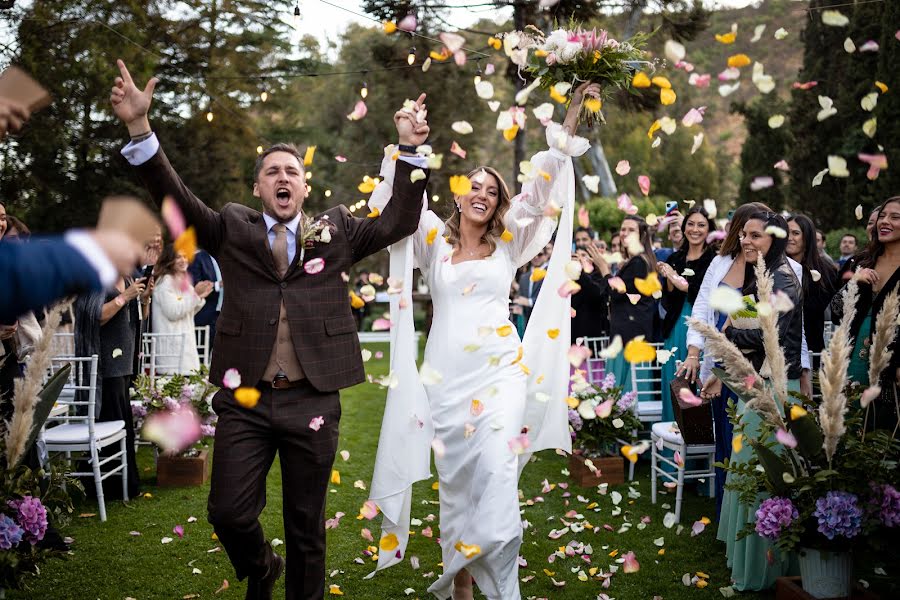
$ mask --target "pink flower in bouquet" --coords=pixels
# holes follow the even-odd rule
[[[24,539],[33,545],[42,540],[46,532],[48,524],[46,508],[42,504],[40,499],[27,495],[20,500],[11,500],[6,504],[18,512],[18,520],[24,532]]]
[[[548,66],[552,66],[556,64],[558,59],[557,55],[555,53],[551,52],[546,57],[546,63]]]
[[[593,30],[579,30],[570,35],[569,42],[579,42],[583,48],[588,51],[594,51],[603,49],[607,43],[608,31],[600,29],[599,34],[595,27]]]

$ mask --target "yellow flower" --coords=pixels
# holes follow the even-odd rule
[[[196,231],[193,226],[189,226],[175,241],[173,245],[175,252],[183,254],[189,263],[193,262],[197,249],[197,242]]]
[[[504,229],[504,230],[500,237],[501,240],[507,243],[511,242],[513,239],[513,234],[508,229]]]
[[[234,392],[234,397],[237,403],[243,407],[248,409],[252,409],[257,405],[260,395],[260,391],[255,388],[245,387],[239,387]]]
[[[468,194],[472,189],[472,184],[468,177],[464,175],[455,175],[450,177],[449,183],[451,192],[455,195],[460,196]]]
[[[631,339],[626,345],[624,351],[624,358],[629,363],[636,363],[647,362],[655,359],[656,355],[656,348],[642,339]]]
[[[733,55],[728,58],[727,63],[728,67],[733,68],[740,68],[748,65],[752,62],[750,58],[745,54],[742,53]]]
[[[743,434],[735,434],[732,440],[732,449],[734,454],[738,453],[742,450],[743,446]]]
[[[644,72],[640,71],[633,78],[632,82],[632,86],[638,88],[646,88],[650,87],[651,83],[650,79]]]
[[[673,89],[668,89],[664,88],[660,90],[660,98],[661,104],[666,106],[675,103],[677,96]]]

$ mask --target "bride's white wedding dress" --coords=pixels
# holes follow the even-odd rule
[[[550,124],[547,133],[549,149],[534,156],[536,179],[526,183],[504,219],[512,238],[509,242],[498,241],[496,251],[485,259],[453,263],[453,249],[444,237],[444,222],[425,208],[410,246],[392,247],[392,276],[411,275],[410,253],[427,280],[433,303],[433,319],[423,359],[431,369],[420,379],[410,364],[408,342],[402,339],[411,327],[411,316],[398,297],[392,305],[393,331],[391,366],[397,387],[389,392],[372,487],[372,497],[385,515],[384,536],[396,535],[397,547],[392,549],[394,539],[381,549],[379,569],[403,559],[408,536],[410,501],[409,484],[428,476],[428,448],[433,435],[440,496],[440,534],[444,573],[428,589],[441,600],[451,596],[453,577],[465,567],[488,599],[520,599],[517,560],[523,534],[517,493],[521,460],[542,447],[569,448],[565,403],[569,318],[568,300],[556,294],[569,253],[572,197],[553,197],[560,192],[573,197],[574,175],[570,157],[582,154],[589,147],[585,139],[565,135],[559,125]],[[535,307],[524,347],[509,317],[509,289],[517,268],[530,261],[549,240],[557,223],[543,214],[551,199],[567,208],[561,221],[566,221],[568,233],[560,239],[543,288],[552,298]],[[382,192],[389,191],[393,176],[393,162],[387,157],[382,170]],[[373,202],[385,201],[376,191]]]

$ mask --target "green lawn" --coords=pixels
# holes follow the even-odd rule
[[[530,522],[521,552],[529,565],[520,570],[520,578],[534,577],[522,584],[523,598],[594,599],[602,591],[619,600],[723,598],[718,588],[730,585],[721,544],[715,540],[715,523],[695,538],[691,536],[691,524],[702,516],[714,516],[714,503],[689,491],[682,517],[683,531],[663,527],[666,501],[674,504],[674,495],[663,496],[660,505],[650,504],[649,470],[645,465],[634,482],[615,488],[623,495],[620,514],[615,514],[611,494],[603,495],[596,489],[560,488],[541,494],[542,481],[566,484],[565,460],[551,452],[543,452],[526,468],[520,485],[524,500],[542,496],[544,501],[523,506],[523,518]],[[63,532],[74,539],[70,560],[50,562],[29,591],[8,593],[9,598],[93,600],[212,598],[243,599],[245,584],[236,581],[227,557],[212,537],[212,529],[205,519],[208,487],[175,489],[155,488],[152,452],[143,447],[139,455],[146,497],[108,504],[109,520],[102,524],[97,517],[80,518]],[[377,385],[364,384],[344,392],[340,450],[350,451],[347,462],[338,456],[334,467],[340,472],[341,484],[329,487],[328,517],[345,512],[338,528],[328,531],[328,584],[336,584],[347,598],[381,599],[428,598],[427,588],[440,572],[437,494],[427,481],[416,488],[413,517],[424,521],[410,541],[407,555],[419,557],[420,569],[413,570],[409,561],[381,573],[372,580],[363,580],[375,564],[362,553],[372,544],[361,537],[360,530],[367,526],[378,539],[379,523],[356,520],[368,492],[353,486],[358,479],[368,485],[372,472],[385,394]],[[596,565],[609,572],[612,551],[634,552],[641,566],[637,573],[615,573],[607,590],[597,580],[579,581],[578,572]],[[269,502],[262,519],[268,538],[284,538],[281,511],[280,475],[277,460],[268,479]],[[548,538],[549,530],[563,527],[560,521],[570,509],[579,512],[595,527],[554,540]],[[578,557],[559,559],[548,565],[548,555],[575,540],[593,546],[593,559],[590,565]],[[681,577],[700,571],[710,575],[707,588],[685,587]],[[386,372],[386,359],[373,359],[367,366],[372,375]],[[430,524],[436,534],[430,540],[419,533]],[[96,513],[96,505],[83,503],[78,512]],[[665,554],[659,556],[655,539],[663,537]],[[177,524],[185,528],[184,538],[178,538],[172,531]],[[215,596],[225,579],[231,583],[229,589]],[[764,595],[742,594],[747,599],[769,597]],[[631,529],[620,533],[623,523],[632,523]],[[283,598],[283,579],[275,593]],[[171,543],[161,544],[163,537],[175,538]],[[590,510],[584,500],[599,504]],[[435,515],[434,523],[425,522],[429,515]]]

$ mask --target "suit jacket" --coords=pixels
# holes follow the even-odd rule
[[[136,168],[156,204],[160,205],[166,195],[171,195],[182,210],[187,223],[195,227],[199,244],[217,259],[227,293],[217,325],[215,348],[210,371],[210,382],[220,384],[227,369],[236,367],[246,385],[254,385],[262,376],[274,345],[281,303],[283,299],[297,357],[310,383],[321,392],[332,392],[364,381],[365,376],[355,322],[352,316],[347,286],[341,273],[349,272],[352,264],[416,232],[427,178],[412,184],[409,175],[415,167],[398,160],[392,200],[378,218],[356,218],[342,204],[316,216],[331,223],[332,237],[330,243],[317,242],[305,250],[305,259],[322,258],[325,268],[317,274],[308,274],[300,264],[301,244],[299,239],[295,256],[283,280],[277,273],[267,237],[267,228],[261,213],[242,204],[228,203],[219,212],[207,207],[184,184],[160,148],[156,155]]]
[[[85,257],[61,238],[34,239],[29,243],[0,242],[0,318],[0,323],[12,323],[21,315],[31,310],[37,310],[65,296],[91,290],[101,290],[103,286],[97,273]]]
[[[533,267],[529,266],[529,268],[520,275],[518,280],[519,290],[519,295],[531,299],[532,306],[523,307],[523,315],[526,325],[532,311],[543,283],[543,279],[536,282],[531,282],[530,279],[533,271]],[[529,295],[529,285],[532,287]]]
[[[205,250],[198,250],[193,261],[188,270],[192,278],[195,283],[206,280],[215,283],[217,279],[212,257]],[[207,296],[205,304],[194,316],[193,321],[196,326],[215,325],[218,316],[217,307],[220,295],[224,292],[214,290]]]

